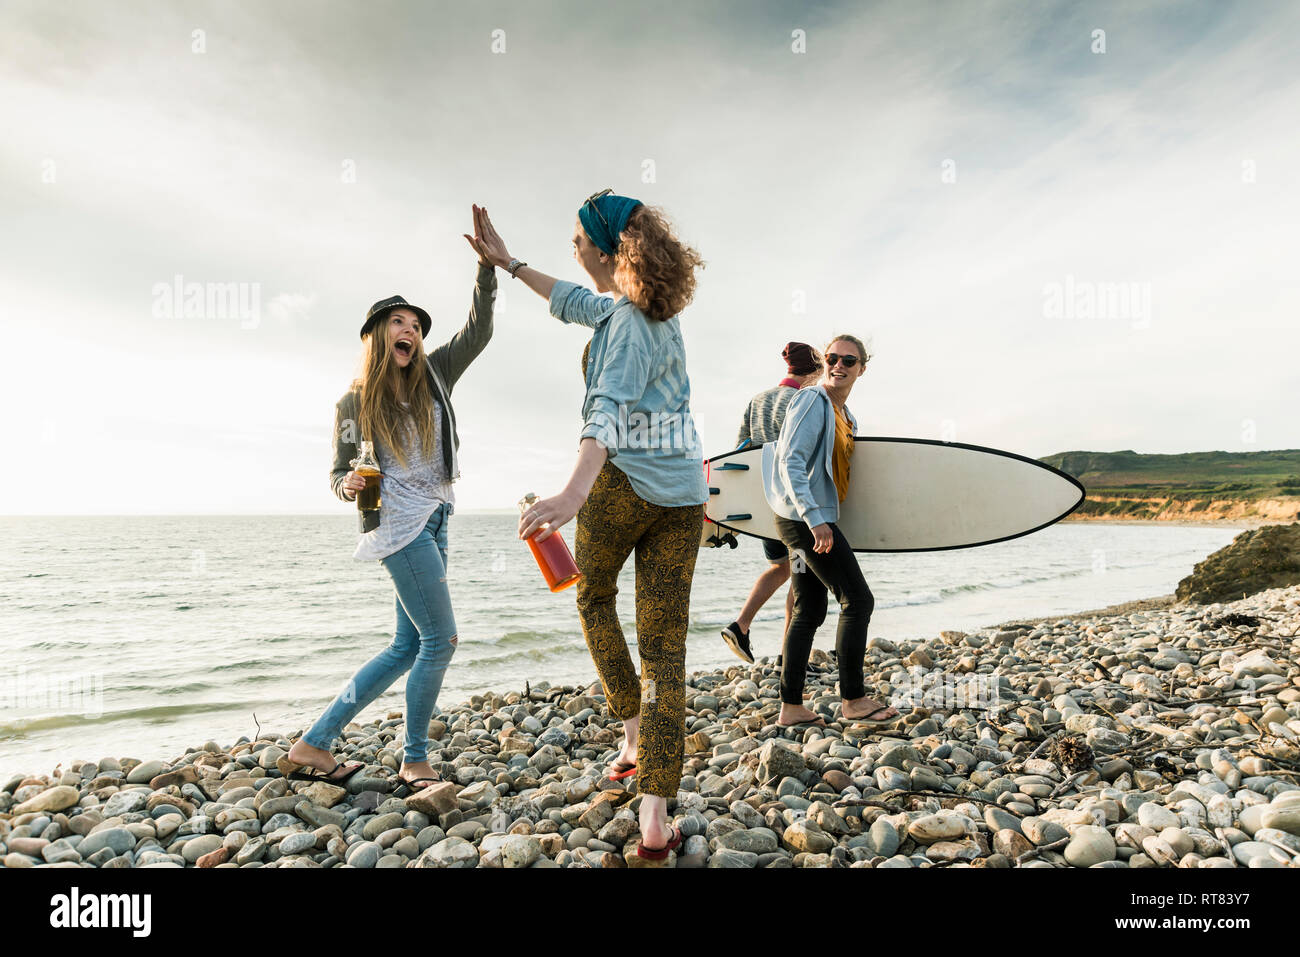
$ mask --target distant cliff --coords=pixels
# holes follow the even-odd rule
[[[1066,520],[1292,522],[1300,520],[1300,450],[1275,450],[1255,452],[1200,452],[1165,455],[1126,450],[1115,452],[1066,451],[1039,460],[1078,478],[1087,490],[1087,500]]]

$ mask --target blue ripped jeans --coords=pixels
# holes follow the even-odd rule
[[[452,507],[445,503],[437,508],[417,537],[405,547],[381,561],[392,576],[396,591],[396,630],[392,643],[359,669],[303,738],[308,745],[328,750],[347,723],[389,687],[402,674],[411,671],[406,683],[405,740],[405,763],[412,764],[427,760],[428,739],[427,732],[447,666],[453,655],[458,634],[451,607],[446,578],[447,546],[447,520]]]

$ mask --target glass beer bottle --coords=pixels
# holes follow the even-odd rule
[[[380,487],[381,471],[371,442],[363,440],[360,444],[360,450],[357,457],[349,462],[356,474],[365,479],[365,488],[357,493],[356,500],[358,509],[363,512],[379,510],[381,506]]]
[[[541,542],[536,541],[537,531],[526,540],[541,570],[551,592],[558,592],[576,583],[581,577],[570,551],[558,530]],[[521,514],[538,501],[538,497],[530,492],[518,503]]]

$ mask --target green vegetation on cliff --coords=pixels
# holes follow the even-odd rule
[[[1128,450],[1107,453],[1075,451],[1054,454],[1039,460],[1078,478],[1089,491],[1120,491],[1157,490],[1163,493],[1176,492],[1252,497],[1263,495],[1300,494],[1300,449],[1252,452],[1227,452],[1219,451],[1172,454],[1143,454]]]
[[[1081,480],[1089,496],[1077,512],[1079,518],[1091,516],[1137,520],[1176,517],[1196,517],[1197,513],[1220,516],[1233,512],[1232,504],[1274,500],[1263,514],[1274,520],[1291,518],[1291,513],[1285,504],[1288,496],[1300,496],[1300,449],[1249,452],[1199,452],[1175,454],[1143,454],[1130,450],[1111,452],[1069,451],[1045,457],[1039,460]],[[1300,518],[1300,500],[1296,514]]]

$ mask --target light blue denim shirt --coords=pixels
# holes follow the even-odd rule
[[[704,504],[709,499],[703,473],[703,452],[689,407],[690,389],[678,317],[662,321],[650,320],[625,297],[600,296],[572,282],[556,281],[549,299],[550,312],[564,322],[584,325],[594,329],[588,358],[581,438],[592,437],[607,449],[609,461],[626,474],[635,493],[652,504],[670,507]]]
[[[839,499],[834,480],[832,463],[835,437],[835,415],[830,398],[821,386],[800,389],[789,402],[778,440],[763,446],[762,467],[765,497],[776,515],[792,520],[803,519],[810,528],[838,520]],[[845,406],[845,413],[856,435],[857,421]]]

